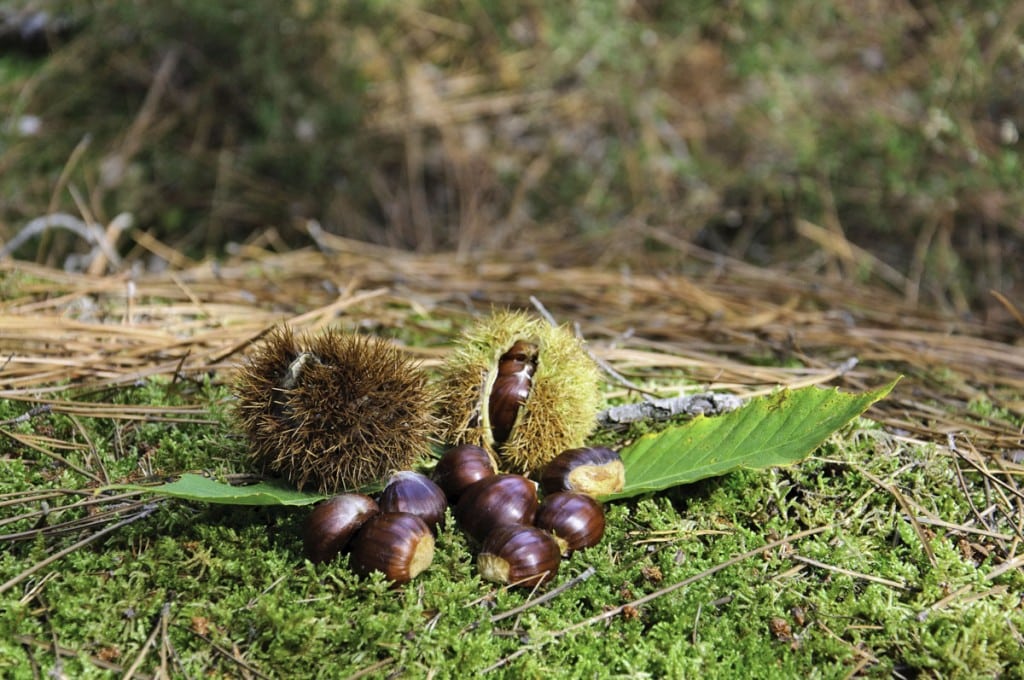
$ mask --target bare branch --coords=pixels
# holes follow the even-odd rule
[[[657,399],[643,402],[612,407],[603,411],[598,414],[598,423],[605,427],[630,423],[643,420],[666,420],[679,415],[695,416],[700,415],[716,415],[737,409],[744,402],[740,397],[728,394],[707,392],[664,399]]]

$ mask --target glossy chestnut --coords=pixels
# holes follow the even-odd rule
[[[477,565],[482,578],[494,582],[524,587],[531,587],[553,579],[557,573],[561,558],[559,547],[552,535],[535,527],[522,525],[508,525],[494,529],[485,539],[477,560]]]
[[[356,573],[364,576],[376,571],[382,572],[387,579],[397,584],[407,583],[428,567],[433,559],[435,540],[432,532],[425,522],[415,515],[402,512],[379,513],[365,523],[350,543],[350,566]]]
[[[364,523],[379,512],[378,504],[368,495],[348,493],[335,496],[317,505],[306,521],[304,532],[304,548],[306,556],[314,563],[320,563],[332,560],[343,551],[351,539]]]
[[[430,478],[420,473],[412,471],[400,471],[390,477],[379,497],[378,502],[381,512],[406,512],[420,517],[434,532],[443,520],[447,503],[445,492]]]
[[[532,382],[532,377],[536,369],[537,345],[521,340],[514,343],[512,347],[499,357],[496,377],[491,389],[488,412],[492,436],[496,444],[504,443],[510,436],[520,408],[528,399]]]
[[[543,469],[540,476],[540,485],[545,494],[561,491],[574,491],[596,497],[607,495],[621,491],[625,483],[625,469],[621,458],[617,452],[606,447],[585,447],[565,450],[549,462]]]
[[[563,555],[598,544],[603,536],[606,524],[603,506],[591,496],[573,492],[557,492],[546,496],[538,508],[534,520],[534,526],[554,535]]]
[[[455,518],[464,531],[479,542],[496,527],[512,524],[528,524],[532,522],[538,503],[535,483],[522,476],[513,474],[499,474],[478,481],[466,489],[455,509]]]
[[[482,447],[471,444],[463,444],[448,449],[440,458],[434,470],[433,476],[435,481],[444,492],[451,503],[456,503],[462,492],[472,484],[496,473],[489,454]]]

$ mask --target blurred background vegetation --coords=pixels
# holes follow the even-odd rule
[[[725,0],[578,0],[574,2],[262,0],[168,0],[161,2],[39,0],[0,4],[0,238],[17,257],[68,267],[91,246],[86,237],[61,229],[23,230],[36,218],[63,211],[98,226],[128,260],[159,267],[153,239],[191,257],[217,255],[231,244],[259,239],[282,248],[309,245],[309,224],[355,239],[426,252],[541,251],[551,260],[616,265],[654,262],[677,271],[727,258],[780,268],[801,267],[899,289],[907,299],[958,314],[999,314],[990,289],[1020,301],[1024,255],[1024,141],[1024,3],[1006,0],[978,3],[929,0]],[[112,226],[121,212],[132,215],[131,227],[118,236]]]

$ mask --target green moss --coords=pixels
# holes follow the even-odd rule
[[[897,442],[863,418],[801,465],[762,473],[742,472],[609,506],[606,539],[564,563],[557,585],[593,566],[595,574],[549,602],[497,622],[489,617],[527,602],[529,593],[504,591],[480,580],[473,565],[473,547],[451,522],[439,535],[434,565],[412,583],[396,590],[378,576],[361,580],[350,573],[344,560],[316,567],[303,559],[300,536],[306,508],[239,508],[170,501],[147,518],[71,554],[0,596],[0,674],[20,678],[35,663],[47,673],[57,661],[47,646],[54,638],[77,655],[61,659],[63,672],[74,677],[107,677],[89,658],[102,655],[125,667],[136,658],[167,606],[167,637],[148,653],[141,669],[152,672],[160,661],[159,645],[170,645],[185,674],[233,677],[243,672],[230,655],[273,677],[336,677],[379,667],[375,675],[466,677],[498,664],[493,676],[522,678],[574,677],[737,677],[844,677],[868,658],[870,675],[919,672],[944,678],[1022,672],[1024,655],[1013,631],[1024,627],[1015,594],[1024,587],[1019,570],[988,579],[1000,550],[992,538],[969,537],[982,550],[966,551],[957,533],[931,526],[926,537],[934,565],[891,489],[949,523],[967,522],[972,512],[943,449]],[[156,380],[115,395],[123,403],[202,404],[215,424],[176,424],[80,418],[84,435],[59,416],[38,417],[16,427],[77,441],[87,435],[110,474],[133,475],[145,457],[161,473],[194,468],[242,471],[239,442],[227,422],[224,388],[214,384],[172,385]],[[4,438],[0,491],[88,486],[88,479]],[[32,541],[6,541],[0,556],[0,581],[5,581],[73,540],[40,534]],[[823,532],[708,574],[728,559],[778,538],[821,526]],[[566,633],[567,627],[688,578],[693,582],[598,623]],[[37,502],[0,507],[5,518],[39,507]],[[967,489],[977,504],[984,501],[983,479]],[[28,407],[6,403],[0,409],[9,419]],[[1013,533],[1003,517],[993,517],[996,531]],[[35,520],[18,520],[4,531],[30,528]],[[79,464],[96,463],[82,454]]]

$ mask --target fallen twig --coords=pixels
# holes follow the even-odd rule
[[[796,554],[791,554],[789,558],[796,561],[815,567],[843,574],[856,579],[866,580],[899,589],[907,589],[905,583],[840,567],[826,563],[807,557]]]
[[[114,673],[118,673],[125,677],[130,677],[136,680],[150,680],[152,676],[137,671],[131,676],[124,676],[124,667],[101,658],[95,655],[86,655],[81,651],[44,641],[28,635],[14,635],[13,640],[27,648],[34,647],[50,651],[57,658],[65,657],[70,658],[84,658],[97,667]]]
[[[680,589],[748,559],[768,552],[776,548],[826,531],[835,527],[833,523],[800,532],[768,543],[762,546],[740,554],[704,571],[624,604],[617,606],[560,630],[552,632],[551,637],[534,645],[524,647],[505,657],[483,670],[484,673],[501,668],[520,656],[549,642],[557,640],[570,633],[621,614],[626,608],[634,608]]]
[[[594,567],[591,566],[578,575],[556,588],[536,598],[530,600],[514,608],[498,614],[493,615],[489,620],[493,623],[515,616],[528,609],[542,604],[551,600],[585,580],[593,576],[596,571]]]
[[[51,404],[41,404],[32,408],[28,411],[12,418],[0,421],[0,426],[5,426],[23,423],[28,421],[40,415],[49,414],[52,410]]]
[[[652,393],[648,390],[630,381],[624,376],[613,368],[609,363],[596,355],[588,348],[584,346],[584,350],[590,357],[603,371],[625,387],[633,391],[640,393],[645,400],[650,400]],[[554,317],[547,309],[539,299],[532,295],[529,298],[531,303],[542,317],[552,326],[557,326],[558,324]],[[578,338],[582,339],[582,333],[577,323],[575,329]]]
[[[161,609],[158,621],[153,627],[149,635],[136,656],[133,662],[125,672],[123,678],[132,678],[141,666],[149,652],[155,642],[158,635],[165,627],[170,611],[170,602],[165,602]]]
[[[644,420],[665,420],[681,415],[691,416],[702,415],[716,415],[734,410],[744,403],[740,397],[728,394],[707,392],[670,398],[654,400],[612,407],[603,411],[598,414],[598,421],[601,426],[621,425]]]
[[[98,539],[140,519],[147,517],[155,511],[162,499],[159,499],[144,506],[140,511],[89,536],[37,563],[0,585],[0,595],[43,568],[64,557],[78,549]]]

